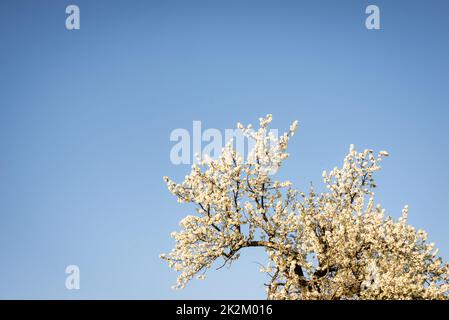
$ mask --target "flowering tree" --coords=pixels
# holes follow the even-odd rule
[[[406,205],[398,222],[385,216],[383,207],[375,203],[373,190],[376,186],[373,174],[380,169],[379,163],[389,154],[383,150],[377,154],[368,149],[359,153],[351,146],[342,166],[322,175],[328,192],[318,194],[312,189],[306,194],[293,189],[291,182],[275,180],[273,174],[288,156],[287,146],[297,127],[296,120],[291,126],[289,131],[278,138],[268,133],[268,126],[272,120],[272,115],[260,119],[260,128],[255,132],[251,126],[237,125],[245,136],[254,141],[254,146],[245,161],[229,143],[217,160],[204,160],[193,166],[190,173],[180,185],[164,177],[170,191],[177,197],[179,202],[193,203],[196,207],[197,214],[186,216],[180,223],[181,231],[172,233],[177,245],[168,255],[161,255],[173,269],[180,272],[175,288],[182,288],[194,277],[202,278],[215,261],[222,260],[222,266],[232,263],[247,247],[264,247],[269,259],[269,264],[260,270],[268,275],[267,293],[268,299],[447,299],[449,290],[449,264],[443,264],[432,244],[426,242],[427,234],[407,224],[408,209]]]

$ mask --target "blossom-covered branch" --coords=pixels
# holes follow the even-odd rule
[[[290,138],[296,133],[297,121],[278,139],[267,130],[273,116],[269,115],[260,119],[259,129],[255,130],[250,126],[237,125],[247,138],[253,140],[254,146],[245,160],[229,143],[217,160],[206,159],[192,166],[191,172],[181,184],[164,177],[170,191],[177,197],[179,202],[192,203],[196,206],[196,214],[189,215],[180,221],[181,231],[171,233],[177,244],[170,254],[160,256],[168,262],[170,267],[180,272],[175,288],[182,288],[194,277],[202,278],[215,261],[222,260],[222,266],[237,260],[243,248],[254,247],[264,247],[270,262],[262,271],[268,274],[267,294],[269,299],[447,299],[449,290],[449,266],[439,258],[433,244],[428,244],[426,233],[407,224],[408,206],[404,207],[401,217],[397,222],[385,216],[385,211],[375,200],[373,191],[376,186],[373,174],[380,169],[380,162],[389,155],[385,150],[375,154],[373,150],[356,151],[352,144],[341,168],[336,167],[328,173],[324,171],[322,176],[328,191],[318,194],[312,188],[307,194],[294,189],[291,182],[274,180],[275,174],[289,154],[286,152]]]

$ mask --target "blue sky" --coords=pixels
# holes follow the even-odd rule
[[[155,299],[204,298],[264,298],[263,277],[256,262],[264,262],[264,252],[248,249],[231,268],[210,272],[206,281],[194,281],[183,291],[170,290],[177,276],[157,256],[174,246],[168,234],[178,228],[178,221],[190,212],[187,207],[177,204],[161,180],[164,174],[181,181],[190,166],[174,166],[170,161],[170,132],[176,128],[192,129],[192,120],[201,120],[204,128],[233,128],[237,121],[256,124],[258,117],[271,112],[274,117],[273,126],[282,132],[294,118],[300,121],[298,133],[290,143],[291,157],[279,173],[304,190],[312,180],[319,187],[322,171],[340,164],[351,142],[359,148],[385,149],[391,153],[378,176],[378,201],[396,218],[404,204],[410,205],[410,223],[427,230],[446,261],[449,257],[449,209],[447,205],[448,181],[449,61],[449,3],[445,1],[220,1],[0,1],[0,298],[132,298]],[[76,3],[81,9],[81,30],[65,30],[65,6]],[[381,11],[381,30],[366,30],[365,9],[368,4],[377,4]],[[65,266],[77,264],[81,271],[81,290],[65,289]]]

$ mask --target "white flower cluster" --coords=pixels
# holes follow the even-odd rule
[[[178,184],[165,177],[169,190],[181,201],[197,205],[197,214],[188,216],[180,222],[182,230],[171,234],[177,244],[170,254],[161,256],[175,270],[180,272],[176,288],[183,288],[194,276],[204,280],[205,273],[215,261],[223,259],[223,265],[229,264],[239,257],[241,250],[248,247],[264,247],[271,262],[260,270],[268,274],[267,294],[269,299],[447,299],[449,292],[449,266],[441,261],[433,244],[428,244],[426,233],[407,224],[408,207],[404,208],[401,218],[396,222],[385,216],[385,210],[375,203],[373,190],[376,186],[373,174],[380,169],[380,161],[389,154],[384,150],[376,154],[369,149],[359,153],[351,146],[342,166],[322,175],[328,191],[317,195],[313,188],[306,194],[293,189],[290,181],[276,181],[270,173],[277,170],[288,156],[286,151],[290,137],[294,135],[297,128],[296,120],[291,126],[289,131],[276,140],[266,129],[272,120],[272,115],[260,119],[260,127],[256,132],[249,126],[238,124],[238,128],[255,143],[245,162],[229,143],[218,160],[205,161],[193,166],[191,172],[182,183]]]

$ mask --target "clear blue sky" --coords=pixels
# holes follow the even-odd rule
[[[304,189],[311,181],[320,186],[322,170],[340,164],[351,142],[359,148],[385,149],[391,153],[379,175],[378,201],[396,218],[404,204],[410,204],[410,223],[427,231],[445,259],[449,259],[449,210],[448,205],[449,121],[449,1],[238,1],[234,0],[202,1],[35,1],[1,0],[0,9],[0,298],[264,298],[263,277],[255,261],[263,262],[263,252],[248,250],[232,268],[209,273],[207,281],[194,281],[183,291],[171,291],[176,275],[157,256],[174,246],[168,234],[178,228],[178,221],[191,211],[178,204],[166,189],[161,177],[166,174],[179,181],[188,171],[190,166],[174,166],[169,160],[169,133],[176,128],[191,128],[193,120],[201,120],[204,128],[232,128],[237,121],[255,123],[260,116],[273,112],[275,128],[285,129],[294,118],[300,121],[299,133],[290,143],[291,156],[280,173]],[[81,12],[81,31],[65,30],[65,7],[73,3],[79,5]],[[365,7],[376,3],[381,9],[381,31],[365,30]],[[81,290],[65,290],[65,266],[76,263],[81,269]]]

